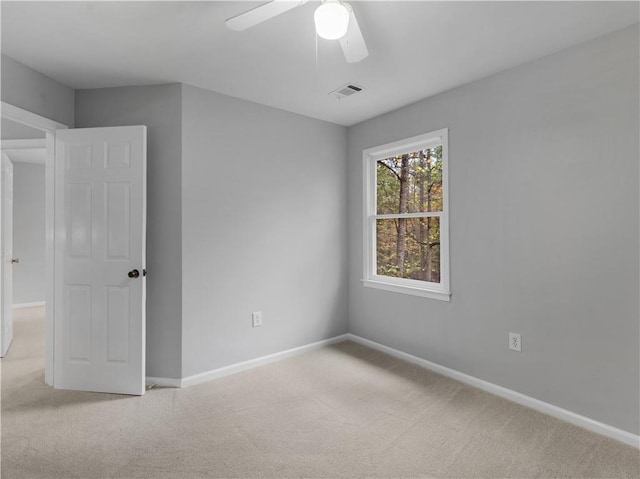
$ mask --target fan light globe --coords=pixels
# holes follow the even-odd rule
[[[328,40],[334,40],[339,39],[345,35],[347,31],[349,23],[349,11],[343,4],[338,1],[333,1],[327,0],[315,10],[314,17],[315,25],[317,34],[321,37]]]

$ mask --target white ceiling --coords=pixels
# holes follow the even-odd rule
[[[244,32],[229,31],[223,20],[262,3],[241,1],[227,2],[2,2],[2,53],[76,89],[172,82],[182,82],[338,124],[350,125],[494,73],[631,25],[639,20],[639,2],[490,2],[360,1],[352,2],[371,55],[359,64],[346,64],[337,41],[318,40],[317,67],[313,12],[319,3],[313,1]],[[365,92],[339,101],[327,94],[350,81],[364,86]]]

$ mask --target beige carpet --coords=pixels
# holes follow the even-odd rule
[[[62,478],[349,477],[508,477],[521,478],[546,477],[639,477],[639,451],[353,343],[346,342],[204,384],[183,389],[152,389],[142,398],[52,390],[43,384],[44,325],[42,308],[16,312],[14,345],[2,364],[2,478]]]

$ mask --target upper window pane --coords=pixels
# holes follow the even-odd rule
[[[442,211],[442,145],[376,161],[376,174],[377,214],[398,214],[405,213],[438,212]]]

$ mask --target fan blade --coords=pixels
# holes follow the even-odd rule
[[[350,17],[349,26],[346,34],[339,40],[346,60],[349,63],[356,63],[361,61],[369,55],[369,53],[354,13],[352,8],[349,4],[343,3],[348,6],[350,11]]]
[[[252,9],[228,19],[225,22],[228,28],[238,31],[242,31],[272,18],[276,16],[301,5],[305,4],[309,0],[272,0],[272,1],[256,7]]]

